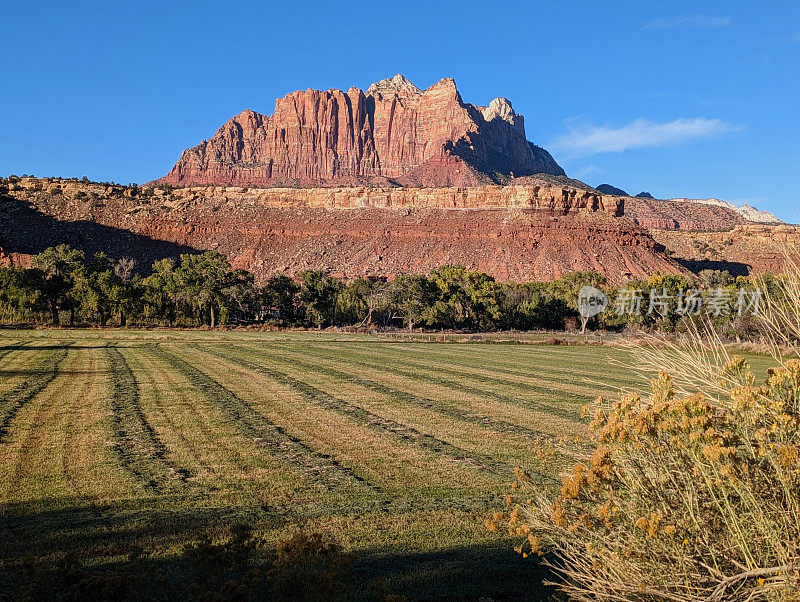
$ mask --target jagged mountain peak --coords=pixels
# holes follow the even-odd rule
[[[566,175],[547,151],[527,141],[523,117],[515,112],[509,100],[499,96],[483,109],[463,101],[452,78],[444,78],[422,91],[400,74],[372,84],[364,95],[359,89],[318,91],[313,89],[293,92],[277,100],[271,117],[246,110],[224,124],[211,139],[185,151],[170,172],[157,182],[175,185],[200,184],[247,186],[342,186],[365,185],[414,186],[467,186],[508,182],[513,178],[537,174]]]
[[[372,84],[368,88],[366,94],[369,95],[377,93],[385,94],[394,93],[402,97],[422,95],[422,91],[405,77],[399,73],[390,78],[386,78]]]
[[[513,123],[513,119],[517,115],[514,111],[513,107],[510,101],[503,97],[497,97],[490,102],[488,106],[482,109],[482,115],[486,121],[491,121],[497,117],[505,121]]]

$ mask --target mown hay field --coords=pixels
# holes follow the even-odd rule
[[[356,555],[354,576],[347,583],[346,597],[370,599],[378,585],[410,599],[537,598],[541,571],[535,562],[515,556],[511,540],[489,532],[484,523],[513,479],[513,466],[529,466],[538,447],[556,441],[559,452],[533,476],[549,488],[580,451],[587,426],[578,416],[581,405],[640,382],[616,363],[629,361],[626,350],[599,346],[412,341],[325,333],[289,333],[53,330],[0,332],[0,594],[13,594],[25,586],[25,566],[52,566],[69,554],[91,569],[107,570],[139,550],[179,589],[188,572],[183,547],[206,537],[221,537],[233,523],[247,523],[268,541],[282,541],[297,531],[326,533]]]

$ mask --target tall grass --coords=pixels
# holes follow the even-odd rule
[[[601,601],[634,600],[800,600],[800,361],[797,356],[800,333],[800,263],[789,256],[785,272],[764,294],[760,324],[776,364],[760,383],[743,358],[731,355],[710,329],[694,328],[685,341],[652,345],[639,352],[638,369],[658,372],[647,392],[627,393],[610,404],[598,398],[593,409],[594,454],[574,466],[555,497],[535,491],[526,472],[519,470],[511,492],[506,498],[508,512],[498,513],[488,522],[490,529],[506,529],[524,541],[517,550],[524,555],[547,555],[545,560],[558,576],[558,586],[570,599]]]

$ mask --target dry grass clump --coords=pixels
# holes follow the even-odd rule
[[[527,473],[518,469],[516,482],[506,501],[510,513],[497,513],[488,524],[493,529],[504,528],[525,539],[518,551],[524,555],[552,553],[546,560],[562,580],[557,585],[571,599],[601,601],[632,600],[800,600],[800,361],[785,354],[796,355],[800,310],[800,270],[796,262],[767,296],[763,325],[771,337],[776,365],[761,384],[742,357],[730,357],[716,338],[703,338],[698,330],[690,344],[653,346],[639,358],[647,365],[669,370],[660,372],[647,393],[628,393],[609,405],[601,399],[595,403],[592,429],[597,447],[591,457],[573,466],[555,499],[534,490]]]

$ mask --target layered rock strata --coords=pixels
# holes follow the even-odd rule
[[[358,89],[297,91],[277,100],[271,117],[248,109],[226,122],[211,139],[184,151],[172,170],[157,182],[175,185],[296,186],[300,187],[337,185],[470,186],[504,182],[514,177],[539,173],[565,175],[548,152],[526,140],[523,116],[516,114],[507,98],[496,98],[485,108],[463,102],[453,79],[443,79],[423,92],[400,75],[371,85],[366,93]]]

